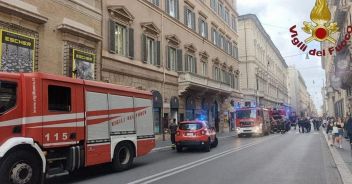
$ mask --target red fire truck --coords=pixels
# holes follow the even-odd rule
[[[119,171],[131,168],[134,157],[145,155],[155,147],[155,139],[153,131],[152,102],[152,97],[151,93],[128,87],[93,81],[88,81],[41,73],[8,73],[0,72],[0,183],[10,183],[33,184],[42,182],[46,178],[64,175],[83,167],[106,163],[112,163],[112,170]]]
[[[270,116],[272,123],[272,131],[275,132],[279,132],[283,133],[287,131],[289,127],[288,127],[289,121],[288,116],[289,118],[288,111],[283,105],[282,107],[276,108],[271,109],[270,112]]]
[[[269,111],[268,110],[264,108],[254,107],[243,107],[245,108],[240,108],[236,110],[236,128],[238,136],[238,137],[242,137],[245,135],[268,135],[270,132],[271,125],[270,127]]]

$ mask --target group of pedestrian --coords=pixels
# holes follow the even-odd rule
[[[311,130],[311,124],[309,119],[304,117],[302,117],[298,119],[298,125],[300,134],[301,133],[309,133]]]
[[[345,138],[349,139],[351,145],[352,143],[352,118],[351,116],[347,118],[343,118],[337,117],[338,118],[332,117],[330,117],[323,121],[326,127],[326,133],[328,134],[329,138],[331,141],[330,145],[333,146],[335,146],[339,148],[342,148],[342,144],[344,133],[348,136]]]
[[[321,124],[322,122],[322,118],[313,118],[312,121],[314,128],[314,130],[319,131],[320,129]]]

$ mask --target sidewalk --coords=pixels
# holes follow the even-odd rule
[[[162,140],[162,136],[164,135],[158,135],[158,137],[156,139],[156,145],[154,149],[153,150],[154,152],[157,151],[168,149],[172,148],[171,147],[170,135],[169,134],[165,134],[165,141]],[[219,139],[223,139],[231,137],[235,137],[238,135],[234,132],[228,132],[226,133],[217,133],[218,140]]]
[[[338,170],[341,176],[342,180],[344,184],[352,184],[352,152],[350,144],[349,145],[349,140],[347,140],[344,138],[343,137],[342,144],[343,149],[338,148],[335,146],[330,146],[331,141],[329,140],[327,134],[325,133],[325,129],[323,129],[324,133],[323,132],[326,141],[329,146],[330,151],[335,162]]]

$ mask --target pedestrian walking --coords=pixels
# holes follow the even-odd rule
[[[349,141],[352,149],[352,119],[351,115],[348,119],[345,127],[346,127],[347,134],[349,138]]]
[[[348,134],[347,127],[346,126],[348,119],[348,117],[343,117],[342,119],[343,125],[344,123],[343,130],[343,136],[345,139],[349,139]]]
[[[317,120],[317,131],[321,130],[320,129],[320,127],[322,123],[322,119],[320,118],[318,119]]]
[[[318,127],[318,125],[317,127],[318,122],[316,118],[313,118],[312,122],[313,120],[313,126],[315,131],[317,131]]]
[[[299,118],[298,122],[299,130],[300,133],[304,133],[304,123],[303,118]]]
[[[307,117],[305,120],[305,125],[306,131],[308,134],[311,130],[311,123],[309,119]]]
[[[328,139],[330,139],[331,143],[330,142],[330,146],[333,146],[335,143],[335,137],[333,131],[333,127],[334,125],[332,120],[330,119],[331,120],[327,121],[326,130],[326,134],[328,135]]]
[[[178,127],[176,123],[176,119],[173,119],[173,121],[170,125],[169,127],[170,131],[170,135],[172,146],[171,144],[172,149],[175,149],[176,145],[175,144],[175,137],[177,129],[177,127]]]
[[[296,118],[293,120],[294,126],[294,130],[296,130],[298,122]]]
[[[338,138],[339,148],[342,148],[342,143],[344,131],[343,132],[344,128],[344,123],[340,117],[338,120],[337,128],[338,126]]]
[[[325,128],[327,127],[328,123],[327,119],[325,117],[322,121],[322,127]]]

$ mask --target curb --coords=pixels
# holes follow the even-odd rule
[[[343,160],[341,156],[339,154],[334,148],[329,145],[329,142],[327,134],[324,131],[323,135],[324,134],[325,139],[328,146],[333,159],[340,174],[343,184],[352,184],[352,175],[348,168],[346,164]]]
[[[171,146],[163,146],[165,147],[160,147],[152,149],[151,153],[152,152],[157,152],[165,150],[171,150]],[[230,135],[226,136],[218,137],[218,139],[224,139],[232,137],[236,137],[236,135]]]

